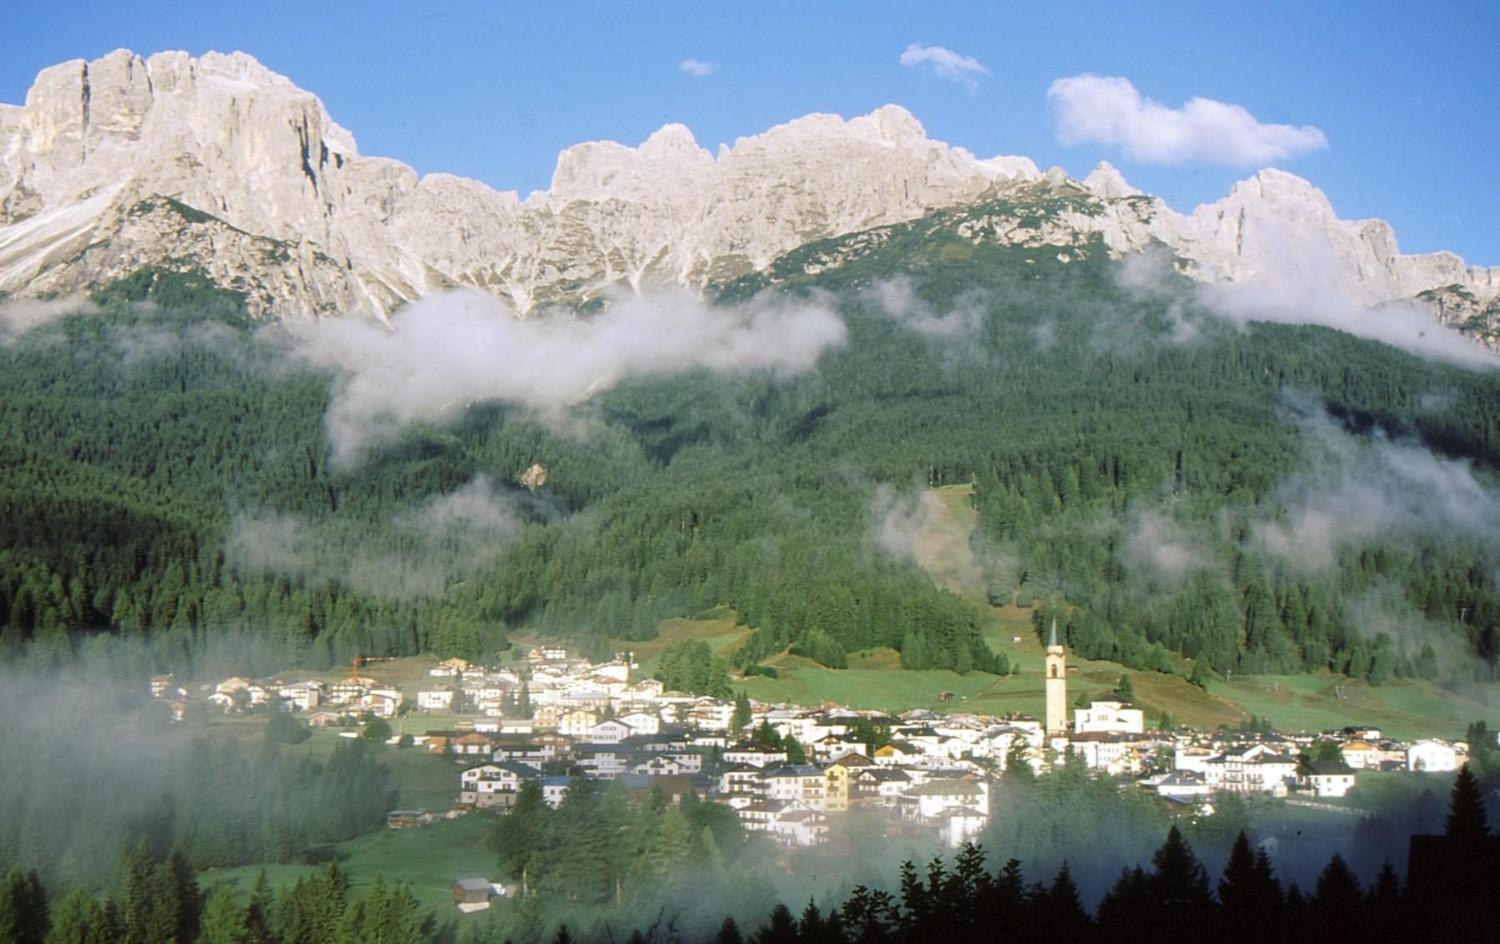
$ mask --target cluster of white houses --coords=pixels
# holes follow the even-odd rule
[[[1099,701],[1067,711],[1065,654],[1054,636],[1047,650],[1045,720],[914,711],[894,717],[836,707],[812,709],[752,703],[750,721],[737,726],[732,702],[664,691],[660,681],[633,679],[635,665],[627,654],[600,664],[573,657],[563,649],[537,648],[512,668],[484,669],[456,659],[438,664],[416,697],[414,710],[464,716],[456,729],[413,735],[415,744],[460,762],[458,806],[505,809],[528,781],[539,781],[546,802],[558,805],[575,776],[620,781],[631,791],[659,788],[678,797],[689,791],[734,808],[745,826],[793,847],[816,844],[828,837],[831,817],[861,808],[887,811],[890,831],[935,831],[954,846],[977,835],[988,822],[991,784],[1009,763],[1024,761],[1039,770],[1070,755],[1090,768],[1133,780],[1184,808],[1199,808],[1220,792],[1341,797],[1353,787],[1358,770],[1454,771],[1463,761],[1463,746],[1430,739],[1409,744],[1384,739],[1376,728],[1351,728],[1318,736],[1148,730],[1142,711],[1118,701]],[[264,706],[304,712],[313,724],[366,715],[392,717],[405,705],[402,692],[358,675],[335,683],[227,680],[214,687],[207,700],[229,712]],[[179,702],[186,695],[161,676],[151,684],[155,696]],[[795,738],[805,758],[765,744],[767,727],[780,739]],[[1317,742],[1336,741],[1343,760],[1307,761],[1306,756],[1338,756]]]
[[[317,726],[336,723],[346,718],[357,720],[372,716],[386,719],[395,718],[404,702],[404,695],[400,689],[368,677],[354,675],[332,682],[325,682],[314,678],[254,680],[236,676],[205,687],[203,700],[214,709],[227,713],[235,713],[259,709],[302,713],[310,725]],[[176,685],[171,675],[157,675],[151,679],[151,695],[171,703],[174,718],[180,721],[190,699],[189,691]]]
[[[764,832],[789,845],[815,845],[829,834],[830,817],[859,808],[885,810],[893,831],[930,829],[955,845],[980,833],[988,820],[990,786],[1008,763],[1023,760],[1038,770],[1071,754],[1088,767],[1131,779],[1184,807],[1199,807],[1219,791],[1340,798],[1353,786],[1358,769],[1454,770],[1463,761],[1462,746],[1432,740],[1406,744],[1383,739],[1376,729],[1356,728],[1307,738],[1235,732],[1148,731],[1142,711],[1117,701],[1099,701],[1067,711],[1065,654],[1055,640],[1048,650],[1046,720],[913,711],[894,717],[836,707],[813,709],[752,703],[750,720],[735,728],[733,704],[718,699],[669,693],[650,680],[632,683],[628,656],[597,666],[555,650],[533,650],[528,659],[533,718],[476,719],[465,731],[437,732],[420,739],[428,748],[478,760],[460,774],[460,805],[504,808],[528,780],[539,780],[547,803],[558,804],[575,776],[623,781],[629,790],[691,791],[734,808],[747,829]],[[786,752],[757,743],[766,727],[802,746],[805,763],[790,763]],[[1323,741],[1337,742],[1346,760],[1307,761]]]

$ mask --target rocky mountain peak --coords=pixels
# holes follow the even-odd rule
[[[420,176],[399,161],[360,155],[353,135],[335,123],[317,97],[245,54],[162,52],[147,58],[119,49],[94,61],[73,60],[41,71],[22,106],[0,105],[0,291],[14,294],[67,292],[157,264],[201,268],[222,285],[245,292],[254,311],[288,316],[365,310],[379,313],[431,291],[468,285],[500,296],[523,313],[543,304],[587,300],[616,284],[639,290],[670,283],[697,289],[759,269],[809,241],[855,233],[1006,194],[1021,202],[1068,194],[1047,225],[1001,228],[1002,237],[1071,245],[1095,233],[1117,254],[1164,242],[1186,260],[1186,271],[1204,279],[1242,279],[1262,272],[1276,247],[1309,245],[1372,303],[1457,285],[1484,311],[1500,290],[1500,269],[1470,268],[1453,254],[1401,255],[1389,226],[1378,220],[1342,221],[1318,188],[1293,174],[1266,169],[1235,185],[1224,199],[1182,215],[1130,186],[1116,168],[1102,163],[1080,182],[1015,155],[984,159],[931,138],[909,110],[889,104],[861,117],[809,114],[709,151],[682,124],[667,124],[635,147],[608,141],[582,143],[560,154],[550,188],[526,198],[447,174]]]
[[[1115,199],[1141,195],[1142,191],[1130,185],[1118,170],[1106,161],[1101,161],[1084,179],[1083,184],[1087,189],[1101,197]]]

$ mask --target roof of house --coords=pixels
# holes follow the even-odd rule
[[[1175,770],[1155,781],[1160,786],[1198,786],[1205,784],[1205,779],[1200,772],[1189,770]]]
[[[491,888],[491,884],[487,879],[481,878],[467,878],[463,879],[457,879],[454,884],[463,890],[469,892],[489,892]]]
[[[941,779],[932,780],[914,787],[908,791],[908,795],[919,796],[978,796],[983,794],[978,784],[967,781]]]
[[[1346,763],[1335,760],[1327,760],[1323,761],[1308,761],[1303,765],[1307,776],[1347,776],[1352,775],[1356,772]]]
[[[814,765],[808,764],[800,765],[784,765],[767,771],[765,775],[767,779],[822,777],[822,770]]]
[[[873,766],[873,761],[857,751],[842,755],[829,766],[856,767],[864,768]]]
[[[899,769],[871,767],[860,770],[855,776],[861,779],[882,782],[893,782],[910,781],[910,776],[904,771]]]

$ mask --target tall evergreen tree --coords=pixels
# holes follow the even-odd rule
[[[249,944],[245,912],[240,906],[234,891],[229,886],[217,886],[210,891],[204,901],[200,933],[198,938],[199,944]]]
[[[1489,835],[1486,808],[1476,779],[1466,763],[1460,769],[1454,780],[1450,801],[1450,808],[1445,821],[1445,833],[1450,840],[1471,849],[1480,847]]]
[[[20,944],[42,944],[52,924],[46,892],[35,870],[24,873],[19,866],[13,866],[7,873],[0,888],[0,942]]]
[[[106,910],[93,896],[83,889],[75,889],[61,899],[53,913],[52,926],[45,939],[46,944],[117,944],[121,939],[121,933]]]

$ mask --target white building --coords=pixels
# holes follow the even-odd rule
[[[1167,799],[1182,800],[1194,799],[1209,796],[1211,789],[1203,773],[1192,770],[1176,770],[1147,780],[1143,783],[1156,790],[1159,795]]]
[[[1299,775],[1298,782],[1299,786],[1320,798],[1342,798],[1355,786],[1355,772],[1349,765],[1335,761],[1327,762],[1318,762],[1314,761],[1304,765]]]
[[[582,736],[582,740],[587,743],[602,744],[618,744],[634,733],[631,727],[617,720],[606,720],[598,723],[589,728]],[[569,733],[560,729],[560,733]]]
[[[570,786],[571,778],[560,776],[549,776],[543,778],[542,783],[543,798],[549,807],[556,809],[566,796]]]
[[[1457,770],[1460,765],[1458,751],[1453,747],[1443,742],[1435,740],[1422,740],[1412,744],[1407,748],[1406,765],[1408,770],[1416,772],[1445,772]]]
[[[722,756],[723,760],[729,764],[745,764],[760,768],[770,767],[785,764],[788,758],[784,751],[772,751],[753,746],[732,748],[725,751]]]
[[[1075,734],[1069,741],[1068,749],[1080,756],[1088,768],[1118,775],[1137,773],[1139,769],[1137,748],[1141,742],[1133,735],[1115,732],[1089,732],[1082,734]]]
[[[1295,784],[1298,764],[1296,758],[1276,753],[1262,743],[1230,749],[1208,760],[1204,766],[1205,779],[1212,789],[1243,793],[1266,793],[1276,796],[1285,796],[1290,785]]]
[[[487,764],[465,770],[461,774],[460,803],[483,807],[512,805],[515,795],[526,781],[537,777],[539,773],[534,768],[511,762]]]
[[[826,815],[816,809],[800,808],[794,805],[781,811],[770,820],[767,831],[782,845],[805,847],[818,844],[826,835],[829,829]]]
[[[446,711],[451,708],[454,695],[452,690],[436,690],[418,691],[417,706],[420,711]]]
[[[825,802],[825,778],[822,770],[812,765],[788,765],[766,771],[764,777],[770,799],[800,802],[810,809],[822,810]]]
[[[636,711],[621,716],[617,719],[622,723],[630,728],[633,735],[654,735],[660,731],[661,719],[655,712]]]
[[[1145,729],[1143,712],[1139,709],[1126,707],[1121,701],[1098,701],[1091,703],[1087,709],[1074,709],[1074,734],[1100,733],[1141,734]]]

